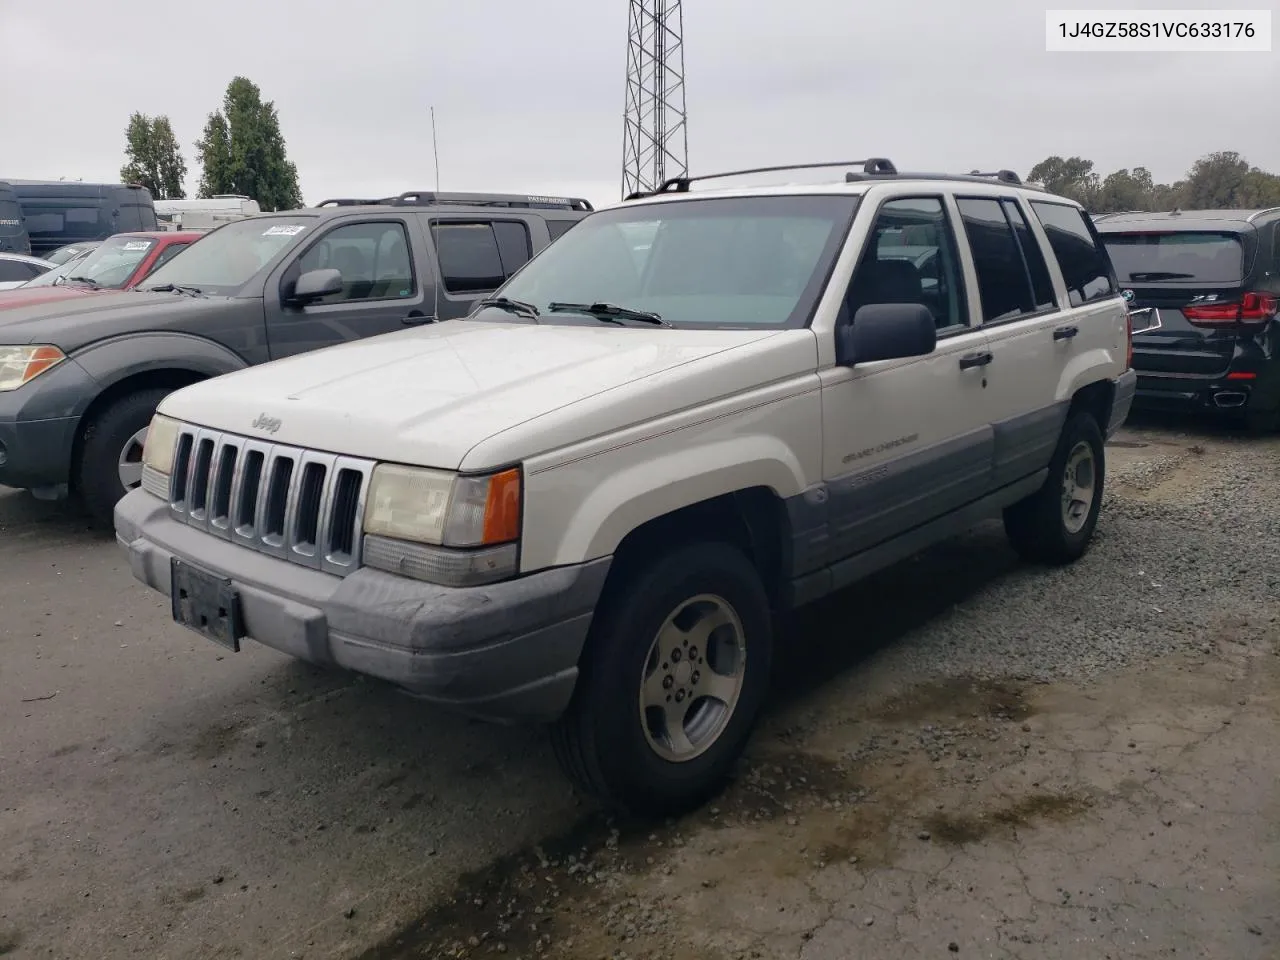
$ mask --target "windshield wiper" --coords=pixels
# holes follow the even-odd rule
[[[504,297],[483,298],[477,302],[477,307],[492,307],[537,321],[540,316],[540,312],[536,306],[526,302]]]
[[[1131,280],[1140,282],[1149,281],[1174,280],[1185,279],[1194,279],[1194,274],[1174,272],[1156,271],[1148,272],[1131,272],[1129,276]]]
[[[548,305],[549,312],[561,312],[580,313],[607,322],[619,322],[623,320],[630,320],[668,327],[673,326],[656,313],[638,310],[610,303],[597,302],[588,304],[560,302],[553,302]]]
[[[164,284],[147,288],[149,292],[171,292],[183,294],[191,296],[202,296],[203,294],[199,288],[192,286],[169,284]]]
[[[70,282],[83,283],[95,288],[101,286],[95,281],[89,277],[79,276],[69,276],[62,278],[64,282]]]

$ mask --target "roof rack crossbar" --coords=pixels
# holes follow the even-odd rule
[[[994,172],[984,172],[977,170],[970,171],[970,176],[988,178],[994,178],[1002,182],[1017,184],[1021,184],[1022,180],[1016,172],[1006,169],[1002,169]]]
[[[866,173],[892,174],[896,172],[896,168],[890,159],[884,158],[871,158],[862,160],[780,165],[721,172],[696,176],[688,176],[668,178],[653,192],[638,192],[628,195],[627,200],[658,194],[675,192],[680,193],[687,193],[691,184],[700,181],[758,174],[838,167],[854,167],[861,166]]]

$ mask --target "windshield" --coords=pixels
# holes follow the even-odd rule
[[[690,199],[667,203],[625,205],[590,215],[534,259],[501,290],[501,296],[535,305],[543,315],[542,322],[566,322],[571,312],[547,313],[551,303],[593,304],[604,303],[655,313],[676,327],[777,327],[806,326],[856,208],[857,196],[807,196]],[[498,308],[482,308],[488,320]]]
[[[233,296],[284,249],[299,242],[315,221],[308,217],[255,217],[230,223],[205,235],[150,275],[142,286],[146,289],[166,286],[195,288],[206,294]]]
[[[154,239],[118,236],[105,241],[82,258],[73,261],[76,266],[63,274],[69,281],[83,281],[102,288],[115,289],[123,288],[140,263],[156,243]]]
[[[68,275],[74,273],[90,251],[82,251],[79,255],[75,256],[52,269],[23,284],[22,288],[50,286],[56,285]]]
[[[1164,233],[1103,233],[1103,239],[1120,280],[1137,282],[1190,281],[1202,283],[1239,283],[1243,277],[1243,250],[1238,235],[1229,233],[1193,232],[1168,232]]]

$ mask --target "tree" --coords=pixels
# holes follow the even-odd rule
[[[221,109],[209,115],[201,138],[196,145],[202,168],[200,194],[205,197],[220,194],[236,194],[251,197],[266,211],[300,208],[302,202],[295,165],[287,159],[286,147],[274,103],[262,101],[260,88],[245,77],[236,77],[228,85]]]
[[[1100,180],[1093,170],[1093,163],[1082,158],[1049,157],[1031,169],[1029,179],[1041,183],[1052,192],[1078,200],[1092,213],[1186,209],[1248,209],[1280,205],[1280,176],[1253,167],[1236,152],[1222,151],[1208,154],[1196,161],[1186,178],[1171,184],[1155,183],[1150,171],[1143,167],[1117,170]]]
[[[121,179],[128,183],[139,183],[148,188],[154,199],[185,199],[183,184],[187,169],[168,117],[163,115],[152,118],[135,111],[130,117],[126,132],[126,163],[120,172]]]
[[[1093,162],[1079,157],[1063,158],[1052,155],[1031,169],[1029,176],[1030,181],[1042,183],[1050,192],[1073,199],[1092,210],[1100,188],[1098,175],[1093,170]]]

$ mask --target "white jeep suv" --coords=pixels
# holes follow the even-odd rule
[[[908,175],[879,159],[854,162],[839,183],[693,190],[686,178],[587,217],[523,268],[469,316],[269,363],[182,389],[164,399],[146,438],[144,484],[117,506],[116,531],[137,578],[171,597],[173,618],[235,651],[246,637],[297,657],[381,677],[427,700],[492,720],[551,721],[562,767],[582,790],[637,811],[674,813],[713,794],[744,746],[767,689],[778,613],[814,600],[987,518],[1001,515],[1013,544],[1027,559],[1059,565],[1082,556],[1094,531],[1103,494],[1104,439],[1124,421],[1134,392],[1128,311],[1092,222],[1077,204],[1021,184],[1015,174]]]

